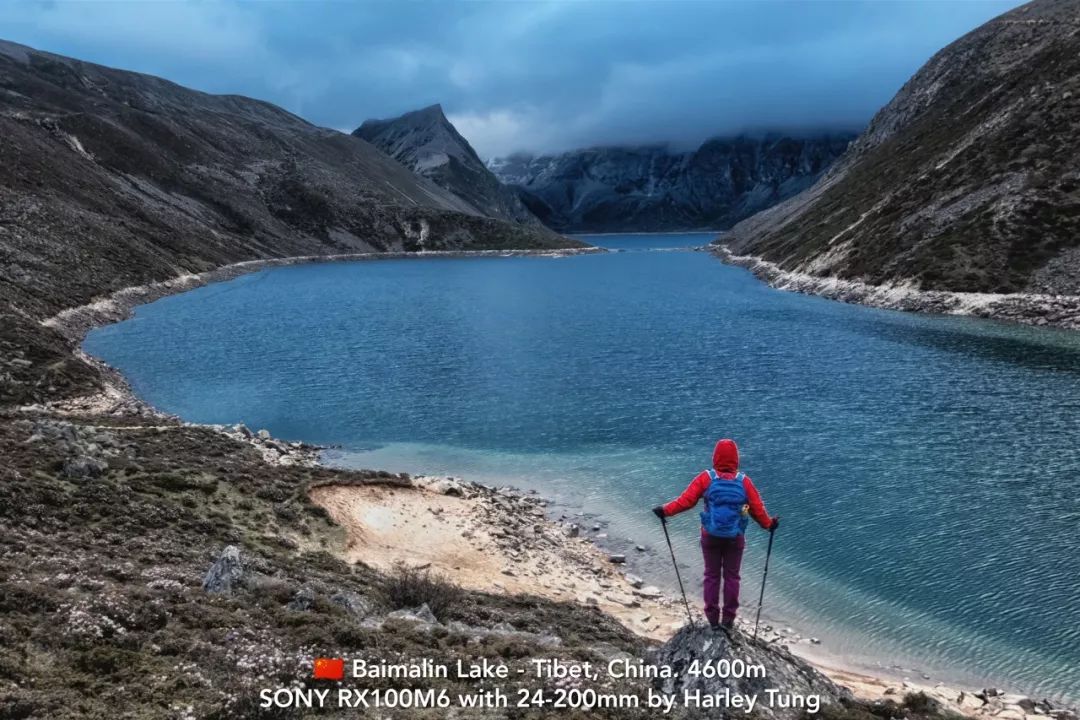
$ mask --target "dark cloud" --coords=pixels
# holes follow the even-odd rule
[[[931,54],[977,25],[1019,3],[1014,0],[911,2],[790,2],[492,2],[245,3],[223,2],[151,3],[12,3],[0,5],[0,19],[7,39],[109,65],[156,74],[205,91],[238,93],[270,100],[320,125],[350,130],[366,118],[389,116],[438,101],[484,156],[517,150],[548,151],[595,144],[660,141],[691,145],[710,135],[758,129],[859,128]]]

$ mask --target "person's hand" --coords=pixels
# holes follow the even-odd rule
[[[780,517],[775,515],[772,519],[768,529],[770,532],[774,532],[778,527],[780,523]]]
[[[664,511],[663,506],[657,506],[651,510],[659,519],[664,520],[666,516]]]

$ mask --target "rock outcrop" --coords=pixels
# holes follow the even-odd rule
[[[82,481],[102,476],[108,469],[110,457],[129,456],[134,453],[132,444],[124,442],[106,428],[95,428],[59,420],[42,419],[34,421],[23,420],[22,424],[32,427],[33,433],[27,442],[35,447],[48,446],[51,451],[60,453],[63,458],[60,464],[60,469],[63,476],[74,481]]]
[[[840,161],[810,189],[735,226],[722,240],[736,255],[755,255],[777,264],[781,270],[874,285],[897,284],[923,290],[1080,295],[1080,134],[1077,130],[1080,111],[1080,12],[1076,1],[1035,0],[986,23],[935,54],[876,116]]]
[[[391,119],[366,121],[352,134],[369,142],[408,168],[464,200],[476,213],[512,222],[539,225],[537,220],[518,198],[514,191],[504,186],[486,166],[469,143],[446,117],[440,105],[434,105]]]
[[[525,204],[550,227],[566,231],[641,231],[723,229],[810,186],[843,151],[853,134],[838,133],[802,138],[780,136],[713,138],[692,152],[675,152],[663,145],[632,147],[605,147],[580,150],[552,156],[519,155],[492,160],[488,165],[503,182],[518,189]]]
[[[218,557],[208,570],[201,585],[205,591],[211,593],[230,593],[241,583],[244,577],[245,571],[239,548],[233,545],[229,545],[224,548]]]
[[[796,707],[797,702],[784,703],[778,696],[770,700],[770,688],[790,697],[817,696],[821,706],[851,698],[850,693],[837,685],[807,663],[791,654],[787,647],[765,644],[739,632],[733,640],[724,632],[714,631],[704,624],[683,626],[668,642],[658,648],[650,659],[654,664],[671,666],[674,677],[657,679],[656,688],[665,694],[681,696],[686,692],[726,696],[730,693],[758,697],[758,717],[793,718],[802,716],[807,706]],[[693,667],[704,668],[706,672],[694,674]]]

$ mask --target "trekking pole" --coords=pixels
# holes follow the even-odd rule
[[[769,538],[761,588],[759,596],[759,602],[756,615],[753,638],[756,642],[758,632],[765,588],[770,558],[772,549],[775,530],[769,530]]]
[[[675,570],[690,625],[694,627],[694,621],[690,609],[674,552],[668,531],[666,521],[666,517],[660,517],[661,521]]]

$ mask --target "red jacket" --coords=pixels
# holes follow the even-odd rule
[[[708,471],[702,471],[692,481],[683,493],[675,500],[663,506],[664,516],[671,516],[693,508],[701,498],[710,484],[711,480]],[[722,439],[716,444],[713,455],[713,467],[719,477],[724,480],[733,480],[737,474],[739,465],[739,455],[736,443],[729,439]],[[756,488],[749,477],[744,475],[743,484],[748,500],[750,516],[764,529],[768,529],[773,522]]]

